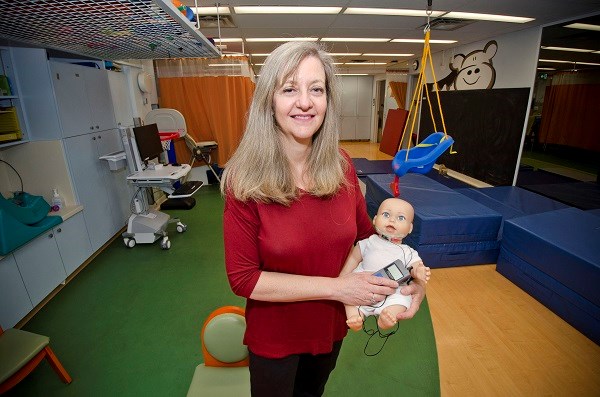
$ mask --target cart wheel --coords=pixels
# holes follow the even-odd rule
[[[131,238],[124,238],[124,241],[125,245],[129,248],[133,248],[136,244],[136,243],[135,239]]]
[[[177,232],[182,233],[186,231],[188,226],[180,222],[178,222],[176,228]]]
[[[171,245],[171,243],[169,239],[165,237],[161,242],[161,247],[163,250],[167,250],[170,249]]]

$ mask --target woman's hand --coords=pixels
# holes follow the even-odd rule
[[[386,296],[394,293],[398,287],[398,282],[385,278],[374,276],[367,272],[362,272],[358,273],[350,273],[338,276],[333,299],[341,302],[346,305],[359,306],[372,305],[383,300]]]
[[[419,281],[415,280],[410,284],[401,288],[401,293],[405,295],[411,295],[412,300],[411,306],[405,311],[397,315],[397,320],[404,320],[411,319],[416,314],[420,307],[420,305],[423,300],[425,296],[425,286]]]

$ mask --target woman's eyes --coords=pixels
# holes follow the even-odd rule
[[[316,94],[324,94],[325,92],[325,88],[321,87],[313,87],[309,89],[312,92]],[[286,94],[294,93],[298,91],[299,90],[293,87],[284,87],[282,90],[283,93]]]

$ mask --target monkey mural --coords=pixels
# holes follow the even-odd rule
[[[437,82],[438,90],[462,90],[485,89],[491,89],[494,85],[496,77],[496,72],[493,66],[492,59],[496,54],[498,47],[497,42],[493,40],[487,43],[483,50],[475,50],[466,55],[460,54],[455,55],[449,64],[451,71],[447,76]],[[432,90],[434,84],[428,84]]]

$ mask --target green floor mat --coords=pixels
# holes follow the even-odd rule
[[[133,249],[126,248],[120,237],[99,255],[22,328],[49,336],[53,349],[73,379],[72,385],[64,385],[48,365],[44,362],[6,396],[185,396],[196,365],[202,361],[199,336],[203,320],[217,307],[230,304],[244,306],[245,301],[231,292],[226,277],[223,261],[222,217],[223,203],[217,186],[202,187],[195,197],[198,203],[191,211],[167,211],[173,216],[178,216],[189,228],[180,235],[171,224],[168,229],[172,245],[170,250],[161,250],[159,244],[138,244]],[[382,395],[403,395],[404,391],[417,395],[439,395],[439,380],[434,338],[427,306],[423,304],[417,318],[403,324],[399,334],[392,336],[382,352],[377,357],[364,357],[363,350],[366,334],[353,332],[345,341],[339,362],[326,391],[327,396]]]

